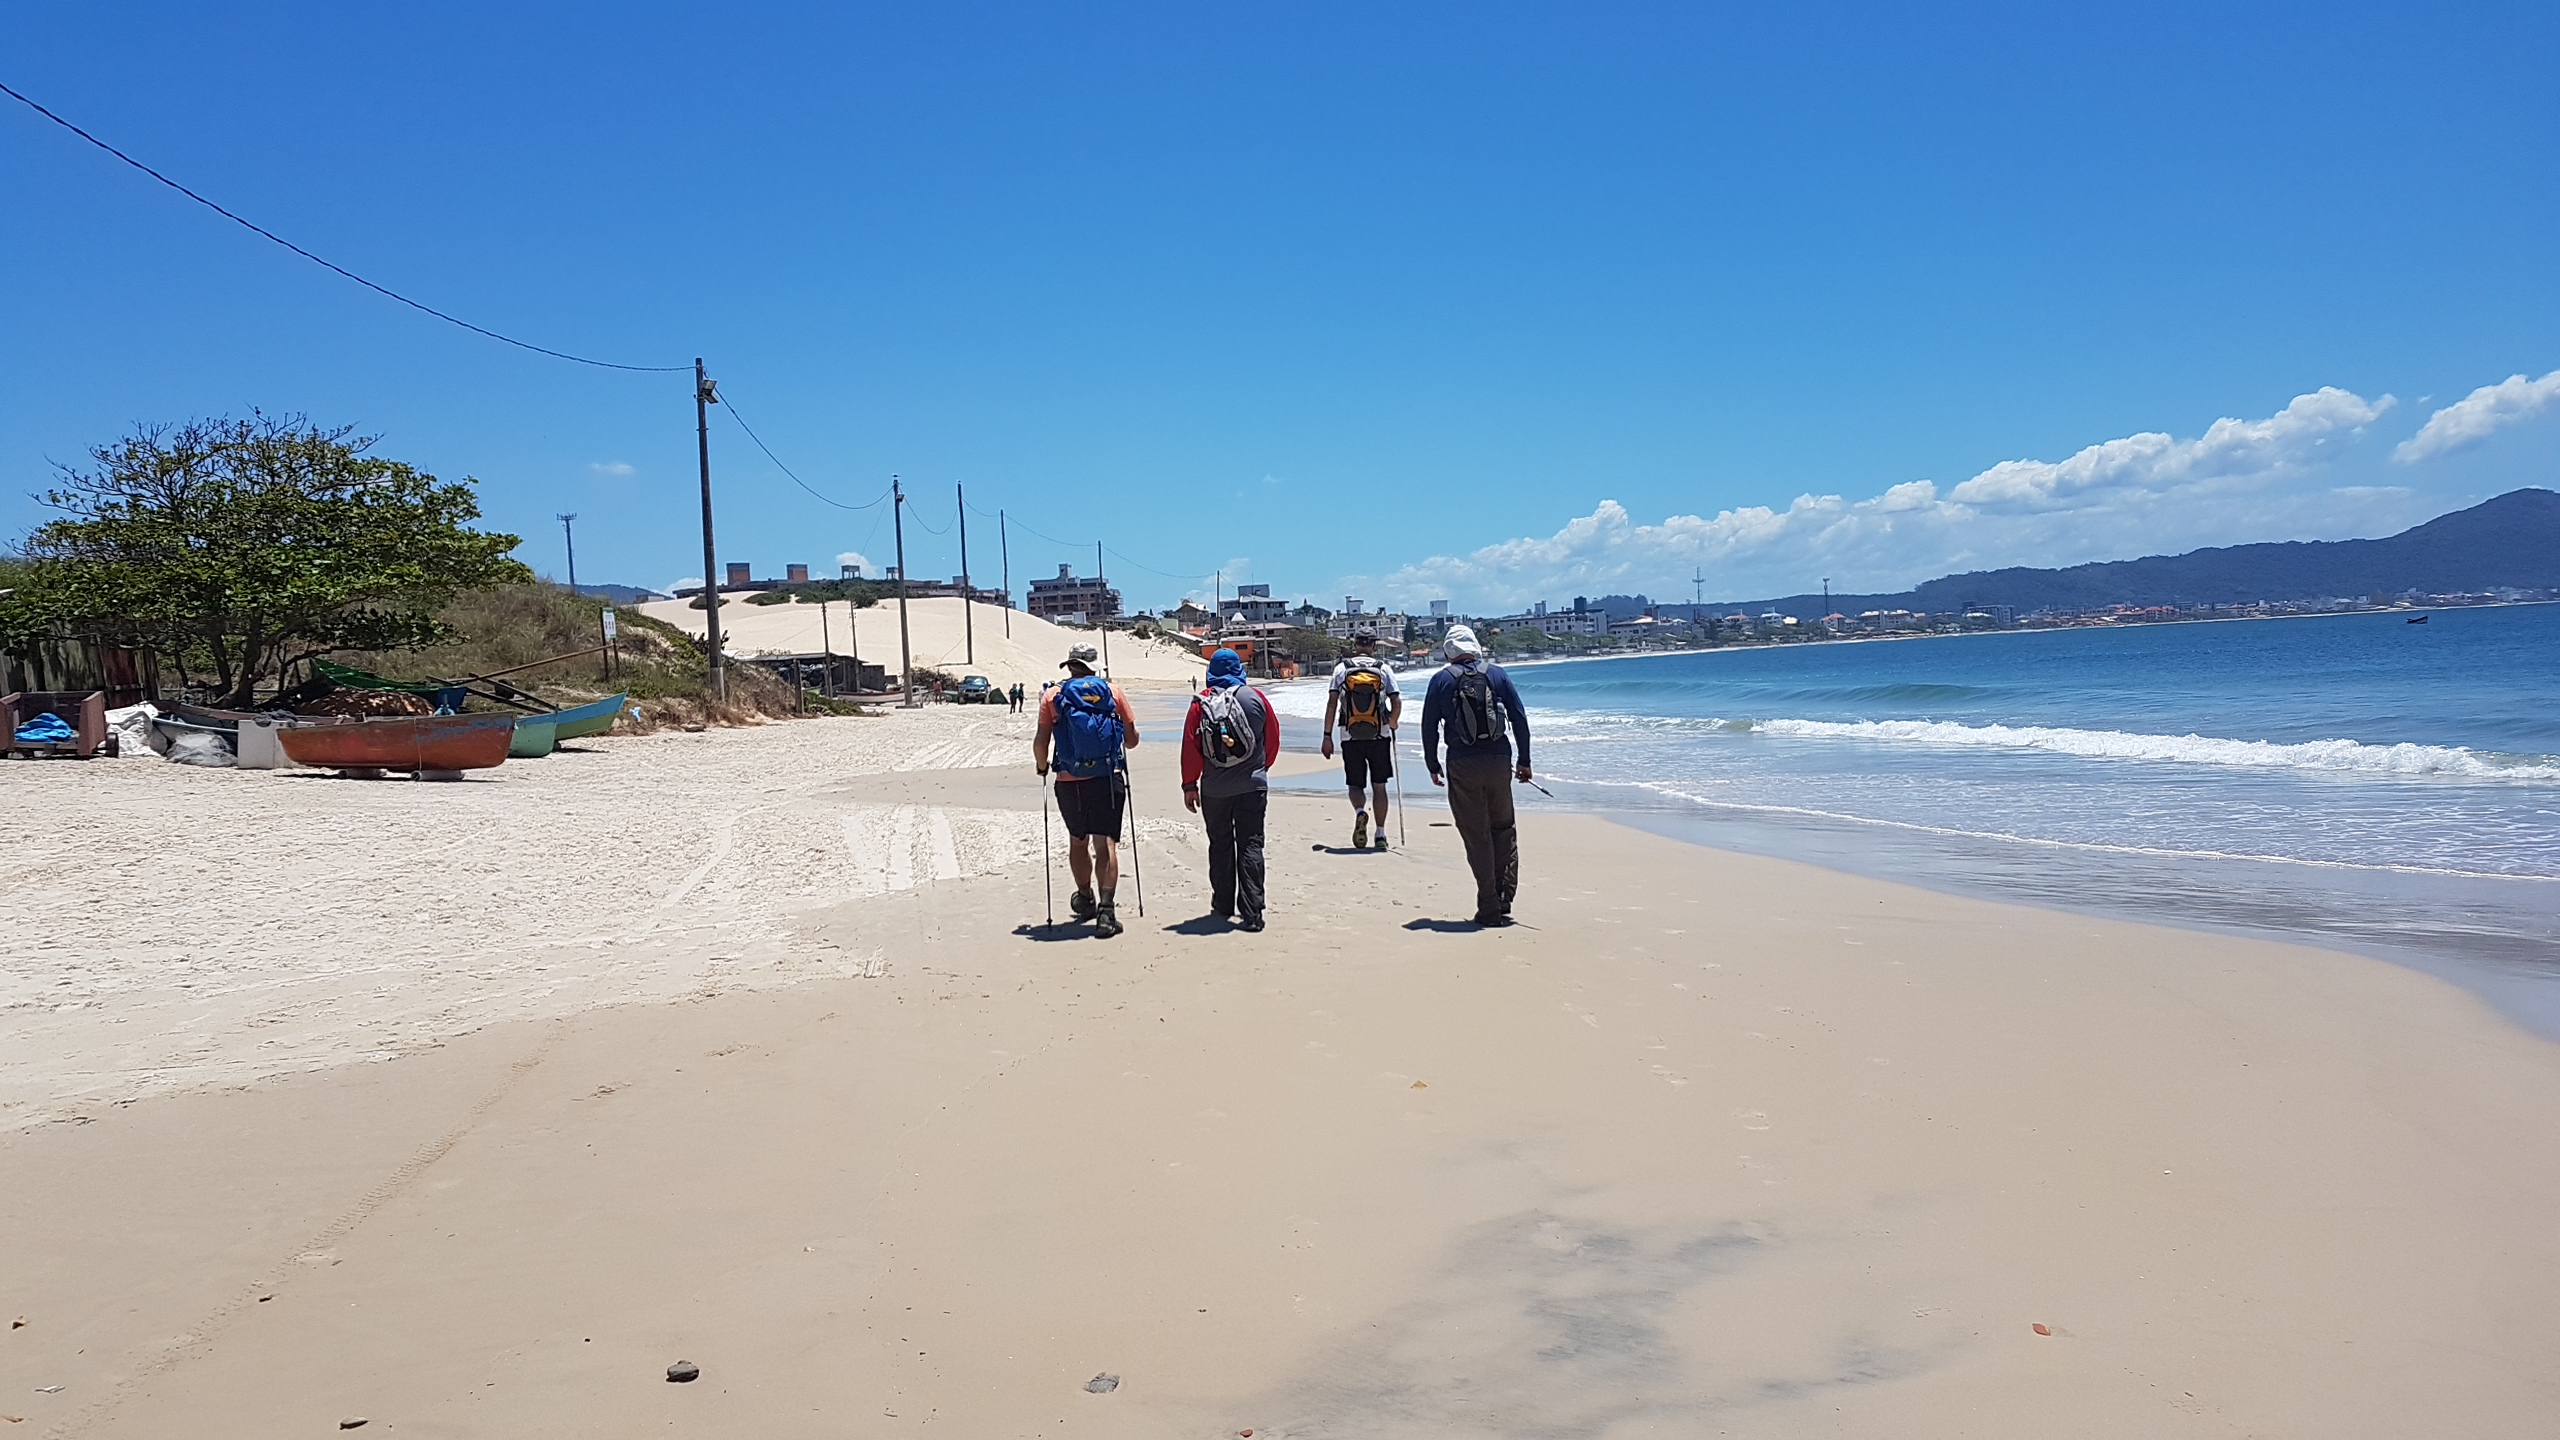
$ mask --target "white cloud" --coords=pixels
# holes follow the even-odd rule
[[[591,462],[588,468],[596,474],[618,477],[630,476],[636,473],[636,467],[627,462],[614,461],[612,462]]]
[[[1866,500],[1805,493],[1781,509],[1756,505],[1641,524],[1612,499],[1548,536],[1511,539],[1460,556],[1436,556],[1380,577],[1355,577],[1351,587],[1394,604],[1450,597],[1463,609],[1509,608],[1535,600],[1643,589],[1664,599],[1688,597],[1693,571],[1705,570],[1711,600],[1810,592],[1827,577],[1840,593],[1891,592],[1943,573],[2016,564],[2063,565],[2258,539],[2283,531],[2331,534],[2412,519],[2413,496],[2397,487],[2342,486],[2325,473],[2338,446],[2394,404],[2324,387],[2262,420],[2219,419],[2195,440],[2151,432],[2093,445],[2061,461],[2006,460],[1945,491],[1927,479],[1897,484]]]
[[[661,587],[660,592],[669,595],[673,595],[684,589],[700,589],[704,583],[701,577],[687,577],[674,580]]]
[[[836,559],[840,574],[843,566],[855,566],[859,573],[866,577],[877,578],[881,573],[872,564],[868,557],[860,552],[848,551],[837,554]]]
[[[2395,449],[2393,459],[2405,464],[2415,463],[2473,445],[2501,427],[2523,422],[2560,403],[2560,369],[2532,381],[2520,372],[2497,384],[2479,387],[2462,400],[2436,411],[2416,434]]]
[[[2182,442],[2165,433],[2148,432],[2092,445],[2061,462],[2005,461],[1954,487],[1948,499],[1966,505],[2047,508],[2075,502],[2084,494],[2120,489],[2161,490],[2227,476],[2263,475],[2305,462],[2335,432],[2366,426],[2396,403],[2389,394],[2372,403],[2334,386],[2297,397],[2282,412],[2261,421],[2217,420],[2200,439]]]

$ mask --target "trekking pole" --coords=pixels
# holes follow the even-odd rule
[[[1142,836],[1134,805],[1134,787],[1130,782],[1124,761],[1122,770],[1124,810],[1129,822],[1131,867],[1137,902],[1138,918],[1145,918],[1143,894],[1143,873],[1141,855]]]
[[[1044,775],[1041,779],[1043,793],[1042,835],[1043,839],[1044,889],[1044,906],[1046,917],[1046,928],[1054,929],[1054,890],[1050,843],[1049,815],[1051,798],[1050,782]]]
[[[1400,732],[1390,729],[1389,736],[1391,743],[1391,767],[1395,774],[1396,807],[1399,826],[1398,846],[1401,850],[1407,846],[1405,815],[1405,799],[1402,783],[1404,766],[1400,754]]]

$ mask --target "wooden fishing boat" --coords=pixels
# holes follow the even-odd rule
[[[557,741],[564,741],[600,734],[608,730],[628,705],[628,695],[626,691],[586,705],[523,718],[534,721],[546,721],[554,724]]]
[[[516,717],[513,737],[508,752],[509,758],[538,758],[553,753],[557,745],[556,726],[545,717]]]
[[[470,714],[449,716],[378,718],[346,723],[297,725],[279,732],[279,741],[286,755],[299,765],[345,770],[456,771],[496,767],[506,759],[515,734],[514,718],[506,715]]]

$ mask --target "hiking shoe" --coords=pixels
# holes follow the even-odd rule
[[[1265,930],[1265,922],[1261,914],[1245,917],[1240,923],[1239,928],[1247,933],[1257,933]]]
[[[1104,906],[1099,909],[1094,919],[1096,936],[1102,938],[1110,938],[1123,932],[1123,927],[1116,914],[1116,906]]]
[[[1515,923],[1509,914],[1479,914],[1473,918],[1473,923],[1482,928],[1498,928],[1507,927]]]
[[[1374,839],[1374,849],[1378,851],[1385,851],[1389,849],[1389,840],[1382,820],[1380,820]]]
[[[1079,889],[1071,896],[1071,912],[1078,920],[1092,920],[1097,912],[1097,901],[1092,891]]]
[[[1352,836],[1351,847],[1356,850],[1368,848],[1369,839],[1369,817],[1365,811],[1356,812]]]

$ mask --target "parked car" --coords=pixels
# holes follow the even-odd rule
[[[957,703],[970,704],[983,704],[993,702],[994,690],[990,679],[982,675],[968,675],[962,679],[956,693]]]

